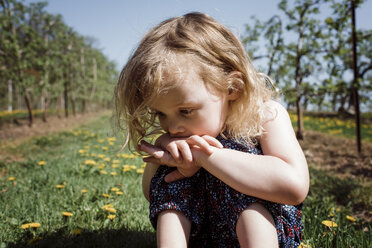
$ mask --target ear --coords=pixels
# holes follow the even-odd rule
[[[228,100],[232,101],[236,100],[241,96],[243,89],[244,84],[242,78],[242,73],[237,71],[234,71],[229,74],[228,79],[229,84],[228,89],[228,94],[227,96]]]

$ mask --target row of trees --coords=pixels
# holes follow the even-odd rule
[[[288,104],[288,108],[296,107],[298,115],[298,138],[303,138],[302,109],[310,109],[322,111],[332,111],[354,116],[359,106],[359,91],[360,101],[364,108],[370,111],[372,104],[371,98],[372,80],[372,30],[357,30],[353,24],[353,10],[363,5],[363,0],[297,0],[293,1],[281,0],[278,5],[282,15],[276,15],[264,22],[256,19],[253,25],[246,25],[246,32],[242,39],[251,58],[256,61],[264,60],[263,70],[275,80],[284,95],[284,101]],[[330,10],[327,18],[321,18],[321,10]],[[352,54],[354,46],[356,53]],[[353,46],[353,34],[355,42]]]
[[[115,68],[115,64],[107,59],[100,50],[94,47],[95,39],[82,36],[64,23],[61,16],[49,14],[45,9],[47,2],[32,3],[27,6],[18,0],[0,0],[0,91],[1,107],[8,105],[8,111],[26,106],[29,114],[30,126],[33,122],[33,109],[41,107],[44,111],[43,120],[46,121],[48,107],[57,108],[59,116],[64,109],[64,115],[68,118],[70,110],[75,114],[79,111],[84,113],[90,109],[106,107],[111,103],[112,90],[118,74]]]

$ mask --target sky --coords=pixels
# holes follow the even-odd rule
[[[162,21],[170,17],[179,16],[192,11],[197,11],[205,13],[211,16],[234,32],[238,36],[244,34],[244,30],[245,24],[251,24],[252,20],[250,16],[255,15],[260,21],[266,21],[275,14],[282,15],[282,11],[279,10],[277,6],[279,0],[184,0],[47,0],[48,4],[46,8],[47,12],[54,14],[61,14],[65,23],[76,31],[81,35],[85,36],[94,37],[96,41],[95,47],[100,48],[106,56],[117,64],[117,69],[120,70],[125,64],[133,50],[148,30]],[[356,22],[357,28],[366,29],[372,29],[372,0],[365,0],[365,3],[356,12],[357,19]],[[26,0],[25,3],[40,2],[36,0]]]

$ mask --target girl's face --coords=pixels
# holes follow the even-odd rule
[[[180,77],[173,82],[176,85],[166,92],[156,96],[154,101],[149,106],[158,116],[161,127],[173,137],[187,137],[193,135],[208,135],[215,137],[219,134],[223,127],[228,113],[229,105],[229,100],[235,100],[234,94],[229,94],[227,89],[226,92],[211,91],[207,89],[204,83],[197,74],[193,70],[189,70]]]

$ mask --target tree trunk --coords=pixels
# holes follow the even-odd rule
[[[62,109],[62,104],[63,106],[62,101],[62,94],[60,94],[57,101],[58,101],[57,106],[57,115],[59,119],[63,117],[61,115]]]
[[[76,106],[74,97],[71,97],[71,102],[72,108],[73,116],[76,116]]]
[[[297,119],[298,128],[296,134],[297,139],[302,140],[304,139],[303,132],[304,128],[303,127],[303,112],[301,104],[301,97],[297,97],[296,103],[297,111],[298,121]]]
[[[352,27],[352,38],[353,64],[354,78],[352,86],[352,92],[354,103],[355,114],[356,130],[356,135],[357,149],[359,153],[360,154],[362,150],[361,143],[360,117],[359,100],[358,90],[359,86],[358,81],[358,76],[357,55],[357,43],[355,17],[355,11],[354,0],[351,0],[351,8],[352,24],[351,29]]]
[[[43,118],[43,122],[47,122],[47,108],[49,104],[49,99],[45,97],[44,98],[44,104],[43,115],[42,120]]]
[[[92,102],[93,99],[96,91],[97,75],[97,65],[96,58],[93,58],[93,85],[91,90],[89,99],[89,103]],[[89,110],[91,106],[88,106],[88,113],[89,111]]]
[[[9,79],[8,82],[8,112],[12,112],[13,110],[13,84],[11,79]]]
[[[302,55],[301,55],[303,43],[303,27],[300,27],[299,37],[297,45],[296,66],[295,72],[296,92],[297,96],[296,100],[296,104],[298,120],[298,128],[296,133],[297,139],[302,140],[303,140],[304,136],[303,135],[303,130],[302,109],[301,102],[302,94],[301,90],[302,76],[300,71],[301,69],[301,59]]]
[[[24,97],[28,111],[29,117],[29,126],[32,127],[34,122],[32,110],[31,105],[30,99],[28,94],[27,89]]]
[[[84,98],[82,101],[82,113],[85,114],[86,112],[86,101]]]
[[[68,112],[68,84],[66,81],[64,84],[64,106],[65,114],[65,118],[68,118],[69,113]]]

